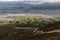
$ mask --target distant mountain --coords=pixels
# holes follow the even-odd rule
[[[38,9],[60,9],[60,2],[56,2],[52,3],[45,3],[36,5],[33,7],[31,8]]]
[[[33,5],[21,2],[15,2],[17,1],[13,2],[15,1],[11,2],[0,2],[0,8],[7,7],[5,8],[12,7],[25,7],[26,8],[27,7],[28,8],[32,6]]]
[[[60,9],[60,2],[49,3],[49,2],[38,4],[35,3],[34,5],[32,1],[32,3],[25,2],[27,3],[23,2],[18,1],[20,2],[18,2],[14,1],[12,2],[0,2],[0,9],[13,9],[17,8],[15,9],[23,8],[21,9],[26,8],[39,9]],[[35,6],[35,4],[36,4],[36,5]]]

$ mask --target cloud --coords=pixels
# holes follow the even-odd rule
[[[0,0],[1,1],[20,1],[18,0]]]
[[[60,0],[48,0],[48,2],[60,2]]]
[[[60,2],[60,0],[24,0],[27,1],[37,1],[48,2]],[[23,0],[0,0],[1,1],[25,1]]]

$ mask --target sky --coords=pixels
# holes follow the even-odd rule
[[[38,1],[47,2],[60,2],[60,0],[31,0],[31,1]],[[0,0],[1,1],[23,1],[25,0]],[[30,1],[28,0],[25,1]]]

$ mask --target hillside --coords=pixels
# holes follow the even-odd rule
[[[60,17],[49,18],[45,18],[38,16],[22,16],[18,17],[5,17],[8,18],[15,18],[14,21],[0,21],[0,40],[49,40],[47,39],[52,40],[56,40],[54,39],[59,40],[60,40]]]

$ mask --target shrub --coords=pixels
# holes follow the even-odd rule
[[[60,19],[55,20],[57,19],[56,18],[52,19],[53,18],[44,18],[35,16],[33,17],[18,17],[14,19],[16,20],[14,20],[16,24],[37,24],[35,25],[43,24],[47,24],[52,23]]]

